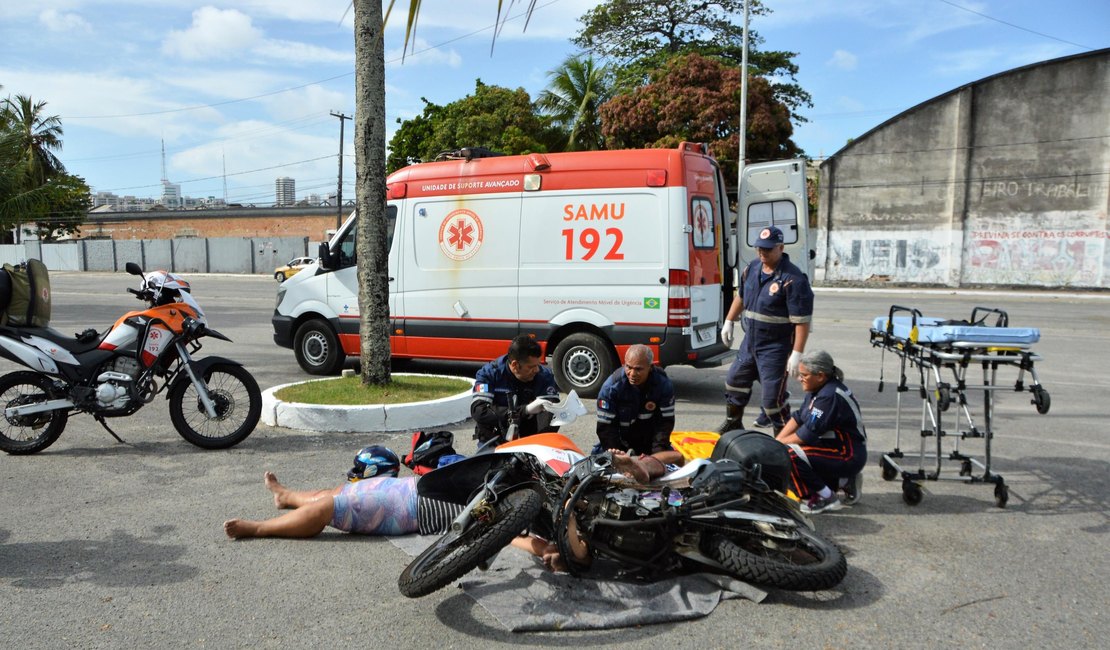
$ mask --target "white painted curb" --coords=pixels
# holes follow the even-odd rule
[[[290,402],[284,402],[275,397],[275,392],[287,386],[303,382],[294,382],[269,388],[263,392],[261,421],[267,425],[317,432],[340,432],[361,433],[418,430],[461,422],[469,418],[472,393],[471,389],[449,397],[428,401],[401,404],[353,406],[320,405]],[[457,379],[472,383],[472,378],[439,375],[422,375]],[[395,373],[399,375],[412,375],[409,373]],[[321,381],[331,378],[324,378],[310,381]]]

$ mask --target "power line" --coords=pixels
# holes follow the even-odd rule
[[[336,157],[332,154],[310,159],[281,164],[260,168],[230,173],[226,176],[236,176],[276,169],[328,159]],[[160,183],[155,185],[144,185],[110,189],[101,191],[115,192],[136,189],[145,189],[161,187]],[[225,175],[217,175],[180,181],[174,184],[182,184],[221,179]]]
[[[178,108],[127,114],[75,116],[67,116],[66,120],[81,120],[112,119],[161,115],[213,108],[264,98],[309,87],[315,85],[325,83],[354,75],[354,70],[323,79],[248,97],[233,99],[207,104],[190,106]],[[406,56],[416,56],[499,27],[495,24],[459,36],[428,47],[421,50],[415,50],[409,55],[404,55],[384,62],[388,64],[403,62]],[[502,24],[525,16],[529,13],[525,11],[505,19]],[[535,6],[533,10],[545,8],[560,0],[550,0],[544,4]]]
[[[948,0],[939,0],[940,2],[961,10],[972,13],[992,21],[1039,36],[1077,47],[1090,51],[1097,49],[1053,36],[1002,20],[972,9],[955,3]],[[1049,4],[1044,6],[1048,8]]]
[[[281,132],[299,131],[327,122],[325,118],[320,117],[318,112],[308,115],[244,132],[233,137],[203,142],[189,148],[193,149],[205,146],[266,137]],[[136,152],[79,158],[67,158],[66,163],[111,160],[118,160],[147,157],[160,154],[158,151],[151,151]],[[287,126],[299,122],[306,122],[300,126],[285,128]],[[171,148],[168,152],[172,154],[180,151]]]

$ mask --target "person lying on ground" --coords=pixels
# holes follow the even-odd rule
[[[300,491],[290,489],[279,482],[275,474],[268,471],[264,473],[264,484],[273,495],[276,508],[290,511],[276,517],[264,520],[230,519],[223,523],[224,530],[229,538],[238,539],[274,537],[283,538],[308,538],[318,535],[329,525],[341,531],[359,534],[389,536],[413,534],[431,535],[445,533],[463,507],[455,504],[419,497],[416,491],[417,477],[380,476],[347,483],[336,488]],[[548,570],[565,572],[567,567],[554,543],[534,536],[522,535],[512,540],[511,545],[539,557]],[[572,518],[569,531],[570,548],[578,564],[587,564],[589,560],[588,545],[579,536]]]

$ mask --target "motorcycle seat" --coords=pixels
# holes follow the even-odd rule
[[[76,355],[96,349],[101,341],[99,336],[90,341],[82,342],[71,336],[49,327],[20,327],[18,328],[4,328],[15,333],[16,339],[20,335],[32,335],[47,340]]]

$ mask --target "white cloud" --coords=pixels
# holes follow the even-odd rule
[[[163,42],[162,51],[167,54],[180,57],[187,60],[224,59],[251,48],[262,39],[262,32],[253,26],[250,17],[236,10],[223,10],[207,6],[192,12],[193,22],[187,30],[172,30]]]
[[[954,51],[938,52],[933,55],[935,63],[933,71],[946,76],[966,76],[987,70],[994,70],[998,68],[997,62],[1005,53],[998,47],[986,47]]]
[[[82,17],[78,14],[61,12],[55,9],[48,9],[41,12],[38,18],[40,23],[50,31],[57,32],[79,31],[92,32],[91,25]]]
[[[349,51],[341,51],[298,42],[267,39],[261,42],[253,49],[254,53],[267,59],[284,61],[302,65],[322,63],[331,64],[346,64],[354,67],[354,54],[353,49]]]
[[[330,111],[344,112],[352,116],[354,111],[354,98],[346,93],[330,90],[319,85],[312,85],[307,87],[275,95],[261,100],[270,115],[279,120],[294,120],[310,115],[319,115],[322,121],[338,122],[337,118],[329,116]]]
[[[353,66],[354,56],[353,50],[338,50],[296,41],[266,38],[263,30],[255,25],[251,17],[235,9],[225,10],[207,6],[193,12],[193,21],[188,29],[170,31],[162,46],[163,53],[189,61],[206,60],[225,60],[242,56],[268,61],[278,61],[299,65],[322,64],[349,64]]]
[[[385,59],[387,66],[394,68],[409,66],[444,66],[456,69],[462,65],[462,57],[456,50],[433,46],[426,40],[422,38],[415,38],[406,52],[402,52],[400,48],[385,51]]]
[[[827,66],[833,67],[842,70],[848,71],[855,70],[858,64],[858,57],[850,52],[841,49],[837,49],[826,63]]]
[[[325,190],[313,190],[322,193],[335,186],[338,138],[300,133],[282,129],[271,123],[255,120],[246,120],[225,124],[212,134],[214,139],[203,144],[181,150],[170,157],[172,176],[183,183],[183,193],[194,195],[210,193],[218,183],[212,180],[226,166],[230,201],[265,203],[273,201],[273,180],[279,176],[289,176],[297,180],[299,194],[305,193],[306,186],[319,184],[323,178]],[[258,137],[265,132],[280,133],[280,137]]]
[[[168,142],[189,133],[204,132],[208,125],[219,118],[218,112],[211,108],[180,112],[164,112],[186,107],[182,103],[167,99],[164,87],[151,80],[103,74],[70,73],[57,71],[47,74],[32,70],[0,70],[0,77],[6,81],[5,88],[21,88],[20,93],[48,100],[47,113],[61,116],[66,133],[64,140],[68,143],[79,133],[90,129],[125,136],[164,136]],[[126,114],[126,117],[110,117],[116,114]],[[120,104],[121,97],[126,104]]]

